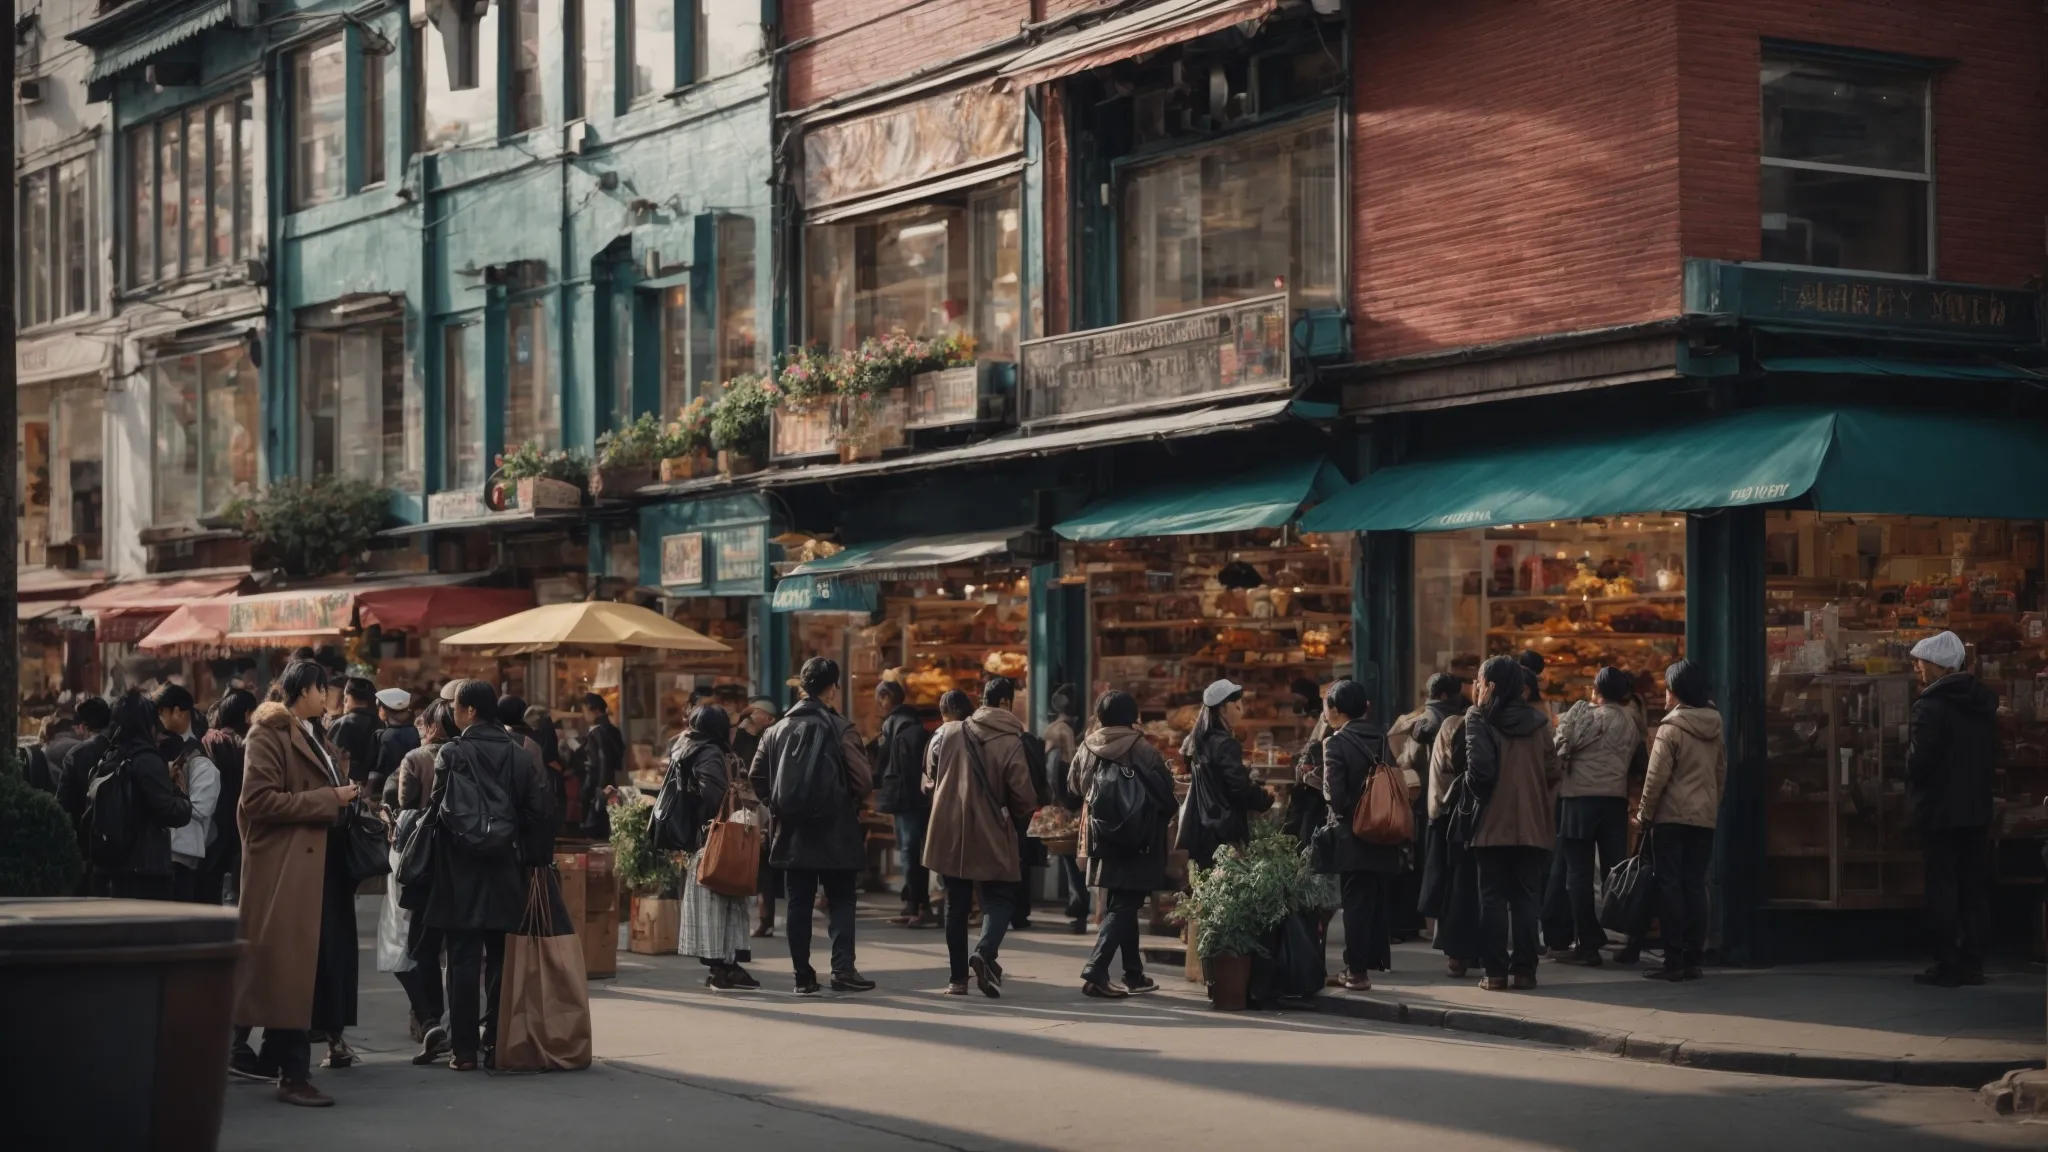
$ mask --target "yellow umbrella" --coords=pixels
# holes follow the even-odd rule
[[[646,608],[619,602],[592,601],[539,606],[441,639],[440,645],[469,649],[483,656],[508,656],[554,652],[590,656],[618,656],[648,650],[715,653],[731,651],[729,646]]]

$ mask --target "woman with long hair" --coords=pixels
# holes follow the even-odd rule
[[[423,1067],[446,1058],[451,1049],[445,1022],[446,1003],[440,936],[426,931],[418,915],[408,915],[404,950],[414,966],[395,975],[407,994],[409,1007],[409,1035],[423,1046],[412,1062]],[[414,720],[422,741],[419,747],[405,753],[386,788],[387,806],[393,809],[401,826],[421,818],[404,816],[406,812],[424,810],[431,795],[436,762],[440,747],[459,736],[450,702],[436,698]],[[414,908],[419,902],[398,891],[394,872],[390,899],[401,901],[401,907]]]
[[[94,815],[90,806],[86,811],[87,842],[96,850],[90,860],[92,888],[95,895],[170,901],[174,886],[171,830],[185,826],[193,815],[192,802],[176,782],[163,750],[166,734],[154,703],[138,690],[130,690],[113,703],[106,758],[92,769],[93,781],[119,771],[126,773],[129,799],[126,849],[106,850],[94,837]]]
[[[720,895],[699,883],[698,876],[703,860],[703,825],[720,813],[732,781],[735,759],[731,749],[730,718],[723,708],[704,703],[689,713],[688,728],[671,757],[668,771],[687,773],[686,791],[694,792],[697,819],[683,882],[679,954],[698,958],[710,970],[704,983],[714,989],[758,989],[759,981],[741,967],[740,956],[749,949],[749,898]]]
[[[1216,850],[1225,844],[1242,844],[1249,839],[1250,815],[1271,809],[1274,798],[1252,775],[1243,758],[1243,749],[1232,729],[1244,717],[1243,686],[1221,678],[1205,688],[1197,723],[1180,748],[1194,779],[1181,813],[1177,847],[1190,853],[1191,862],[1204,868],[1213,864]]]

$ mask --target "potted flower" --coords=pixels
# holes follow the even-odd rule
[[[623,427],[603,433],[598,437],[596,465],[591,474],[590,489],[594,495],[623,496],[655,482],[657,464],[662,460],[663,427],[653,413],[644,413]]]
[[[631,893],[629,951],[652,955],[673,954],[679,944],[681,867],[676,853],[655,850],[650,834],[651,805],[632,791],[611,809],[611,842],[615,855],[615,868],[621,887]]]
[[[710,467],[712,405],[708,397],[700,396],[694,399],[679,412],[676,420],[670,422],[662,429],[660,473],[663,482],[673,482],[708,474]]]
[[[495,511],[515,507],[530,511],[580,507],[592,464],[585,454],[557,449],[546,449],[529,440],[495,458],[497,470],[491,489],[491,505]]]
[[[848,363],[842,356],[807,347],[791,349],[780,358],[772,379],[776,403],[771,416],[769,455],[776,460],[835,454],[838,450],[838,401],[847,377]]]
[[[1218,851],[1212,867],[1195,869],[1191,889],[1174,908],[1173,919],[1190,925],[1191,945],[1201,959],[1212,1006],[1223,1012],[1246,1009],[1254,957],[1271,955],[1268,939],[1298,900],[1302,864],[1292,837],[1276,834],[1257,837],[1244,847],[1226,846]]]
[[[843,355],[839,449],[842,461],[879,458],[885,450],[902,447],[909,409],[909,386],[913,377],[930,355],[926,344],[897,333],[864,341],[857,349]]]
[[[708,424],[711,445],[717,452],[718,469],[722,475],[739,475],[759,470],[768,445],[772,412],[779,397],[773,383],[758,375],[749,374],[727,382],[719,399],[710,409]]]
[[[348,570],[388,521],[392,492],[369,482],[330,475],[305,480],[285,476],[252,496],[238,497],[224,508],[224,517],[250,539],[255,558],[294,577],[311,578]]]

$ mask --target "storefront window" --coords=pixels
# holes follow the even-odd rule
[[[1415,636],[1411,689],[1417,691],[1436,672],[1449,672],[1470,682],[1485,658],[1531,650],[1544,657],[1543,696],[1560,708],[1588,696],[1599,669],[1612,665],[1633,674],[1638,693],[1654,717],[1662,711],[1662,673],[1684,653],[1686,555],[1684,519],[1674,516],[1628,516],[1416,535],[1413,585]]]
[[[419,493],[421,479],[422,411],[405,372],[402,324],[394,322],[361,329],[303,334],[301,338],[300,385],[300,475],[305,476],[339,475],[380,484],[402,492]]]
[[[548,362],[547,309],[541,300],[514,303],[509,309],[507,357],[508,407],[504,440],[509,447],[531,442],[550,449],[560,445],[560,403]]]
[[[1114,687],[1130,691],[1138,698],[1143,728],[1156,747],[1178,762],[1180,742],[1193,728],[1203,687],[1225,676],[1246,686],[1244,732],[1247,762],[1271,776],[1292,779],[1286,771],[1317,719],[1296,707],[1294,684],[1305,679],[1319,686],[1351,673],[1351,536],[1264,531],[1229,534],[1149,538],[1078,546],[1067,573],[1086,578],[1094,649],[1091,696]]]
[[[211,513],[233,498],[254,494],[257,484],[258,407],[260,390],[260,374],[249,358],[247,344],[240,342],[201,354],[203,389],[204,457],[201,470],[201,507]]]
[[[58,389],[55,394],[51,485],[50,542],[53,546],[75,546],[79,561],[96,561],[102,557],[102,477],[104,465],[104,389],[96,378]]]
[[[838,348],[853,347],[865,338],[897,333],[926,338],[962,332],[972,336],[981,357],[1013,358],[1019,333],[1021,244],[1018,190],[1014,183],[855,221],[806,228],[808,330],[811,341]]]
[[[471,25],[457,33],[469,41],[467,55],[473,75],[450,75],[446,41],[439,26],[430,21],[426,24],[423,51],[426,94],[420,151],[429,152],[495,140],[498,134],[497,109],[500,5],[492,5]]]
[[[480,489],[488,472],[484,455],[484,386],[481,358],[481,324],[470,323],[446,326],[442,333],[444,454],[443,471],[446,489]]]
[[[346,193],[346,162],[345,147],[347,107],[345,39],[338,35],[295,53],[291,70],[293,81],[293,206],[304,207],[338,198]]]
[[[1189,153],[1133,166],[1122,173],[1119,228],[1122,239],[1122,319],[1135,321],[1287,291],[1295,307],[1332,307],[1341,303],[1339,204],[1335,120],[1318,117],[1308,122],[1219,142]]]
[[[160,524],[195,520],[199,514],[199,458],[201,453],[199,422],[199,357],[194,355],[158,359],[153,368],[153,476],[155,520]]]
[[[18,389],[17,430],[18,455],[16,483],[20,556],[22,562],[32,565],[46,564],[52,499],[53,445],[50,390],[47,386],[27,385]]]
[[[127,275],[129,284],[144,284],[214,267],[245,257],[251,249],[250,228],[256,146],[252,108],[245,94],[170,115],[127,132]]]
[[[1931,270],[1929,219],[1933,185],[1929,144],[1929,77],[1925,71],[1889,69],[1799,57],[1769,57],[1762,62],[1762,259],[1772,262],[1923,276]]]
[[[1996,803],[1992,835],[1998,841],[2031,841],[2047,831],[2048,733],[2048,617],[2041,599],[2043,532],[2039,521],[1770,513],[1766,531],[1766,855],[1769,897],[1788,904],[1851,908],[1917,906],[1924,896],[1906,763],[1911,705],[1918,690],[1908,652],[1915,642],[1944,629],[1956,632],[1969,645],[1966,667],[1999,696],[2001,754],[1994,780]]]

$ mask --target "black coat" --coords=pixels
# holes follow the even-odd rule
[[[399,766],[405,755],[421,746],[421,738],[417,727],[409,722],[383,727],[376,735],[376,754],[372,773],[387,783],[395,779]]]
[[[1326,823],[1329,806],[1322,792],[1323,742],[1328,733],[1327,723],[1318,719],[1309,739],[1297,753],[1293,764],[1295,783],[1289,788],[1284,830],[1306,845],[1315,831]]]
[[[1160,891],[1166,888],[1169,850],[1166,833],[1173,806],[1174,780],[1161,755],[1135,727],[1102,728],[1090,734],[1076,754],[1064,789],[1084,803],[1098,773],[1126,763],[1137,773],[1158,806],[1160,818],[1158,843],[1148,852],[1125,855],[1106,853],[1092,844],[1087,845],[1087,881],[1090,886],[1110,890]]]
[[[909,815],[930,814],[930,799],[920,786],[930,734],[915,709],[906,704],[897,706],[884,720],[877,744],[874,772],[878,788],[877,809],[884,813]]]
[[[1330,868],[1335,873],[1357,872],[1398,873],[1403,869],[1403,844],[1375,844],[1358,838],[1352,831],[1352,820],[1376,765],[1389,762],[1385,736],[1379,725],[1356,719],[1325,739],[1323,753],[1323,792],[1328,804],[1327,829],[1319,834],[1331,840]]]
[[[1957,672],[1941,677],[1922,692],[1912,707],[1908,766],[1916,824],[1923,830],[1988,826],[1992,818],[1994,773],[1999,754],[1996,695],[1969,673]]]
[[[134,807],[131,813],[140,825],[134,845],[126,861],[117,867],[96,870],[108,874],[171,876],[170,830],[188,824],[193,813],[190,799],[173,782],[167,763],[157,749],[142,741],[130,741],[118,749],[118,755],[126,761]]]
[[[87,790],[92,772],[104,758],[110,745],[106,733],[95,733],[75,745],[65,754],[57,781],[57,793],[60,805],[78,827],[82,822],[87,802]],[[60,766],[52,764],[54,773]]]
[[[1274,798],[1251,776],[1238,741],[1220,726],[1190,740],[1184,748],[1194,780],[1181,810],[1177,847],[1189,852],[1191,861],[1205,868],[1213,864],[1216,849],[1225,844],[1241,844],[1249,840],[1249,815],[1270,810]]]
[[[846,801],[834,815],[822,821],[798,822],[776,813],[768,863],[775,868],[828,871],[858,871],[866,865],[865,836],[858,814],[871,785],[871,773],[857,732],[851,723],[816,700],[804,699],[763,734],[748,775],[756,796],[773,809],[774,782],[780,766],[780,751],[795,724],[827,724],[836,738],[826,746],[825,755],[837,754],[835,766],[847,784]]]
[[[731,782],[727,763],[729,752],[719,745],[687,735],[672,757],[672,771],[680,770],[689,773],[696,791],[696,804],[700,826],[695,839],[700,846],[703,841],[702,826],[718,815]]]
[[[625,750],[623,738],[617,727],[606,719],[589,726],[583,746],[585,775],[580,786],[585,805],[584,834],[595,839],[608,840],[610,832],[609,809],[602,799],[602,788],[618,784],[617,776],[624,766]]]
[[[245,770],[246,749],[243,735],[226,728],[212,728],[200,739],[204,752],[215,765],[220,775],[220,791],[213,818],[216,836],[208,857],[230,868],[237,868],[241,859],[242,839],[239,816],[239,805]]]
[[[482,777],[493,778],[511,797],[518,825],[516,853],[501,859],[482,859],[464,851],[444,832],[436,845],[427,901],[421,915],[426,927],[449,931],[516,931],[520,925],[528,897],[527,867],[550,864],[558,822],[545,772],[503,728],[481,723],[472,725],[455,740],[439,746],[430,809],[437,811],[444,797],[450,770],[459,761]]]
[[[328,734],[331,743],[348,758],[348,779],[358,784],[366,783],[378,765],[378,735],[384,728],[374,708],[356,707],[344,714],[330,726]]]

